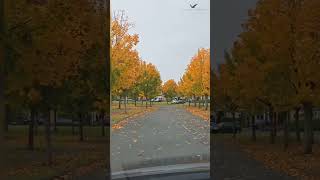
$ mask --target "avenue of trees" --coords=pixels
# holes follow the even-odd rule
[[[202,104],[204,104],[207,111],[208,107],[208,106],[210,94],[210,49],[208,49],[200,48],[197,53],[191,60],[185,72],[182,77],[178,83],[177,90],[177,94],[180,94],[179,95],[193,100],[195,107],[196,105],[197,101],[200,108]],[[189,107],[190,105],[190,100],[189,102]]]
[[[176,97],[184,98],[188,101],[190,107],[191,101],[194,103],[194,106],[203,107],[207,110],[209,109],[210,85],[210,49],[200,48],[196,54],[192,58],[179,82],[176,83],[174,79],[170,79],[165,82],[161,85],[161,81],[156,79],[161,78],[155,70],[155,77],[154,83],[148,84],[153,85],[149,91],[142,90],[145,86],[138,77],[137,83],[133,83],[133,88],[129,88],[131,90],[131,97],[145,97],[149,98],[153,98],[161,93],[166,99],[167,103],[172,100]],[[139,67],[137,73],[143,72]],[[135,72],[131,72],[131,76]],[[147,96],[144,95],[148,92]],[[148,81],[142,81],[145,83]],[[139,90],[141,91],[139,94]],[[132,94],[136,94],[134,96]]]
[[[105,124],[105,114],[110,110],[108,89],[110,88],[108,71],[109,37],[110,8],[106,1],[72,0],[56,0],[36,1],[14,0],[2,0],[0,6],[0,33],[1,37],[0,46],[0,65],[1,69],[0,82],[0,137],[1,141],[5,140],[6,133],[11,130],[7,127],[15,111],[30,111],[28,142],[28,148],[33,151],[34,143],[35,125],[40,114],[44,117],[45,139],[49,166],[53,160],[51,125],[56,121],[57,111],[71,114],[74,119],[79,122],[79,140],[83,142],[83,122],[88,113],[94,111],[100,112],[101,124]]]
[[[138,99],[146,99],[146,107],[148,107],[148,99],[149,101],[153,98],[161,93],[161,83],[162,85],[160,74],[156,67],[152,64],[144,61],[140,58],[138,53],[136,49],[135,49],[139,41],[139,38],[137,34],[130,34],[129,31],[133,26],[128,20],[128,18],[123,11],[119,11],[114,13],[113,20],[111,24],[111,87],[112,92],[111,92],[113,99],[117,99],[119,102],[119,107],[120,109],[123,100],[126,112],[127,98],[130,97],[135,100],[135,106]],[[151,101],[149,104],[151,105]]]
[[[304,152],[308,154],[312,153],[313,135],[313,109],[320,106],[320,23],[319,19],[320,15],[320,1],[316,0],[260,0],[254,10],[249,11],[249,20],[243,25],[244,31],[239,36],[233,47],[229,53],[225,53],[225,63],[220,65],[219,70],[212,76],[214,83],[213,89],[214,103],[215,108],[232,113],[243,111],[252,116],[257,113],[268,112],[271,125],[270,132],[270,142],[274,144],[276,133],[276,114],[282,120],[284,135],[283,143],[285,150],[288,146],[288,125],[291,111],[295,112],[294,121],[296,125],[296,138],[300,141],[300,130],[299,126],[303,126],[303,136]],[[299,125],[299,109],[304,112],[303,124]],[[255,129],[252,125],[252,139],[256,140]],[[254,126],[254,117],[251,123]]]

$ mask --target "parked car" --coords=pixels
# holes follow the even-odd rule
[[[186,101],[181,99],[177,101],[179,101],[179,104],[184,104],[185,102]]]
[[[216,123],[210,123],[210,133],[217,133],[219,129],[219,128]]]
[[[212,124],[210,129],[212,133],[233,133],[234,131],[234,123],[232,122],[221,122],[217,124],[212,123]],[[237,120],[236,123],[235,129],[236,133],[240,133],[241,131],[240,123]]]
[[[170,102],[173,104],[184,104],[186,102],[183,100],[174,99]]]
[[[184,104],[185,102],[186,101],[182,99],[175,97],[177,98],[172,98],[174,99],[170,102],[173,104]]]
[[[41,117],[36,119],[37,121],[33,123],[36,123],[40,125],[44,124],[45,119]],[[23,121],[24,126],[25,125],[29,125],[31,121],[30,117],[27,118],[26,117]]]
[[[150,100],[153,102],[162,102],[162,99],[157,97]]]
[[[173,104],[178,104],[178,100],[176,99],[174,99],[170,102]]]
[[[155,98],[154,101],[155,102],[161,102],[163,101],[159,98]]]

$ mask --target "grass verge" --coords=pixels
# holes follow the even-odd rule
[[[80,173],[84,173],[94,166],[102,166],[107,160],[102,158],[106,156],[107,149],[106,142],[107,142],[106,138],[101,136],[101,127],[84,127],[85,142],[80,142],[78,135],[72,135],[71,127],[58,127],[58,132],[52,134],[53,156],[53,165],[51,166],[46,165],[46,147],[43,127],[39,127],[37,135],[34,140],[35,144],[35,150],[33,151],[27,149],[27,126],[14,126],[9,128],[9,131],[5,145],[0,148],[1,154],[4,155],[1,159],[0,164],[0,179],[16,180],[41,179],[54,179],[54,177],[60,176],[65,174],[69,174],[69,178],[64,179],[71,179],[72,176],[76,176]],[[83,170],[78,171],[79,167]]]
[[[123,106],[122,109],[118,109],[118,106],[114,105],[113,104],[111,114],[112,124],[112,128],[113,130],[118,129],[120,129],[125,126],[128,122],[134,118],[145,115],[146,113],[154,111],[158,109],[158,106],[154,106],[146,108],[145,106],[139,105],[135,106],[134,104],[129,104],[128,103],[126,113]]]

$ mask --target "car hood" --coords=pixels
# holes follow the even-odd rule
[[[121,171],[112,173],[112,179],[121,179],[137,177],[151,176],[162,175],[186,173],[193,173],[208,172],[209,175],[210,168],[210,164],[209,162],[207,163],[197,163],[179,164],[173,165],[159,166],[143,168]]]

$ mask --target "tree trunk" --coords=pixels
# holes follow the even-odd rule
[[[52,150],[51,133],[51,121],[50,110],[48,109],[46,113],[47,117],[47,120],[45,122],[45,126],[46,138],[47,154],[47,162],[50,167],[52,164]]]
[[[100,117],[101,122],[102,134],[103,138],[105,135],[105,112],[101,112]]]
[[[36,116],[35,109],[33,108],[31,108],[31,117],[29,126],[28,147],[29,150],[34,150],[34,124]]]
[[[216,123],[215,121],[216,124],[221,122],[222,114],[222,112],[221,111],[217,111],[216,116]]]
[[[239,133],[241,133],[241,131],[244,125],[244,119],[245,121],[244,116],[244,115],[241,111],[240,116],[240,120],[239,125],[240,123],[240,128]]]
[[[263,126],[264,130],[265,130],[269,122],[268,123],[268,119],[267,112],[264,112],[264,118],[263,116],[264,120],[264,128]]]
[[[121,109],[121,95],[119,98],[119,109]]]
[[[279,119],[279,113],[276,112],[276,115],[274,121],[275,119],[274,124],[274,136],[276,139],[277,135],[277,131]]]
[[[205,110],[208,110],[208,96],[206,96],[205,99]]]
[[[202,107],[201,106],[201,101],[199,97],[198,99],[198,108]]]
[[[290,120],[290,118],[289,111],[288,111],[284,113],[283,122],[284,134],[283,138],[284,136],[284,150],[287,150],[288,146],[288,141],[289,137],[287,136],[289,136],[288,127],[288,123]]]
[[[191,102],[190,99],[188,100],[189,108],[191,106]]]
[[[125,113],[127,113],[127,94],[125,97],[124,103]]]
[[[311,139],[313,145],[315,141],[314,140],[314,131],[312,129],[312,138]],[[313,125],[313,121],[312,119],[312,123]]]
[[[270,143],[273,144],[275,143],[274,126],[274,112],[272,107],[269,107],[269,113],[270,129]]]
[[[71,118],[72,123],[71,121],[72,131],[72,135],[75,135],[75,131],[74,122],[75,115],[73,113],[72,115],[72,120]]]
[[[275,133],[277,133],[276,130],[277,132],[276,128],[277,114],[275,111],[273,114],[272,129],[272,136],[273,140],[272,138],[272,144],[275,144],[277,134]]]
[[[5,121],[6,117],[5,112],[5,94],[4,85],[5,81],[3,76],[3,72],[1,72],[0,73],[0,143],[3,139],[4,141],[5,131]],[[0,65],[1,71],[3,71],[1,65],[0,63]],[[1,54],[1,58],[4,56]],[[0,51],[2,50],[4,49],[0,49]],[[2,52],[0,52],[1,53],[4,53]],[[0,48],[2,48],[1,46]]]
[[[251,123],[252,119],[252,118],[250,114],[247,114],[247,127],[252,127],[250,126],[252,122]]]
[[[195,95],[193,101],[194,99],[194,107],[196,107],[196,98]]]
[[[57,130],[57,110],[55,109],[53,110],[54,118],[54,131],[56,134]]]
[[[295,118],[295,126],[296,136],[296,140],[299,142],[301,142],[301,135],[300,131],[299,118],[299,108],[296,108],[295,111],[295,116],[294,114]]]
[[[256,139],[256,130],[255,117],[256,116],[252,115],[252,119],[251,123],[252,129],[252,139],[255,143]]]
[[[233,126],[233,138],[237,137],[236,136],[236,125],[235,116],[235,112],[232,112],[232,116]]]
[[[202,106],[205,107],[206,103],[206,101],[205,96],[201,96],[203,97],[202,102]]]
[[[135,99],[135,108],[137,105],[137,99]]]
[[[79,138],[80,142],[83,142],[84,141],[83,132],[83,117],[82,113],[79,113]]]
[[[6,104],[5,107],[5,116],[4,131],[7,132],[8,132],[9,128],[9,124],[11,117],[11,110],[9,104]]]
[[[307,154],[311,154],[312,152],[312,130],[313,132],[312,125],[312,104],[307,102],[303,104],[304,112],[304,118],[305,116],[304,123],[304,153]]]
[[[38,133],[39,119],[39,114],[36,110],[35,112],[35,116],[34,127],[34,134],[36,137]]]
[[[146,108],[148,108],[148,101],[146,97]]]

